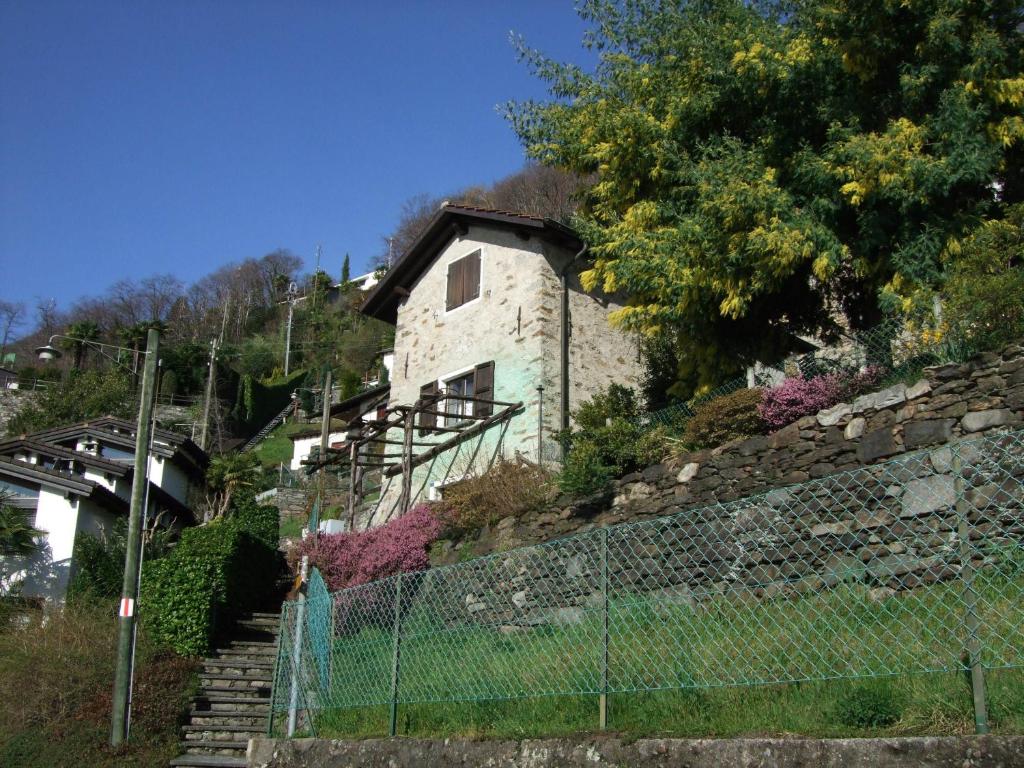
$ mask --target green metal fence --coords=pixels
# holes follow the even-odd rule
[[[985,731],[984,670],[1024,666],[1024,432],[1010,430],[731,502],[695,507],[670,516],[604,528],[463,563],[394,577],[333,593],[311,588],[304,603],[285,604],[272,705],[277,724],[290,720],[314,732],[318,716],[331,709],[390,704],[393,730],[398,706],[408,703],[493,700],[550,695],[595,695],[604,707],[607,695],[664,689],[707,688],[963,670],[972,671],[978,731]]]

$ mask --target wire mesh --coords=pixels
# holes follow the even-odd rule
[[[851,332],[834,343],[793,358],[786,362],[779,363],[779,371],[808,378],[831,373],[851,373],[870,367],[875,367],[883,372],[886,377],[898,377],[926,366],[966,359],[970,355],[971,349],[956,332],[948,331],[943,335],[927,332],[917,332],[910,330],[902,319],[892,318],[869,330]],[[736,377],[710,391],[683,403],[679,403],[647,414],[645,420],[648,424],[665,426],[674,431],[681,432],[700,406],[709,401],[747,387],[749,383],[747,377]],[[759,386],[769,383],[766,379],[755,382]]]
[[[295,607],[286,606],[273,702],[275,713],[298,705],[314,713],[333,708],[424,702],[490,700],[549,695],[620,693],[675,688],[702,688],[963,670],[974,642],[985,668],[1024,666],[1024,431],[1011,431],[949,445],[732,502],[696,507],[672,516],[593,530],[559,540],[328,593],[319,586],[309,591],[303,623],[294,620]]]

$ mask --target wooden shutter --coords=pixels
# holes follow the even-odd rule
[[[477,366],[474,373],[474,397],[485,400],[494,400],[494,363],[492,361]],[[474,402],[473,407],[473,416],[490,417],[494,411],[491,403]]]
[[[459,306],[465,302],[464,281],[465,261],[461,259],[448,265],[447,283],[446,309],[451,310]]]
[[[427,402],[426,408],[431,411],[437,411],[438,407],[438,402],[432,397],[439,392],[437,381],[433,381],[420,387],[420,399]],[[437,417],[435,413],[420,413],[418,416],[419,435],[423,435],[427,434],[437,426]]]
[[[463,268],[463,280],[464,284],[463,293],[463,303],[468,302],[480,296],[480,281],[481,273],[480,250],[460,260],[466,265]]]

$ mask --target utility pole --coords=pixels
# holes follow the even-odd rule
[[[326,485],[326,462],[330,429],[330,413],[332,402],[332,371],[328,369],[325,375],[322,398],[322,420],[320,446],[319,489],[321,510],[323,508]],[[315,537],[317,532],[312,533]]]
[[[288,303],[288,318],[286,328],[286,341],[284,363],[284,375],[287,377],[289,373],[290,351],[291,334],[292,328],[294,303],[297,292],[296,283],[290,282],[286,296]]]
[[[142,521],[148,484],[148,464],[153,404],[158,358],[159,332],[151,328],[148,332],[145,363],[140,393],[140,403],[136,433],[134,465],[122,593],[118,622],[118,643],[113,698],[111,745],[117,746],[126,740],[130,691],[133,671],[133,638],[135,628],[142,540]]]
[[[199,446],[205,451],[207,447],[208,430],[211,407],[214,391],[216,357],[218,346],[218,341],[216,337],[211,341],[211,347],[209,363],[208,378],[206,389],[204,408],[203,421]]]

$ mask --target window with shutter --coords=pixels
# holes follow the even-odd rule
[[[439,391],[438,383],[434,381],[420,387],[420,399],[428,403],[427,410],[435,412],[438,410],[438,401],[432,399]],[[418,419],[419,433],[421,436],[427,434],[437,426],[437,417],[435,413],[420,413]]]
[[[479,250],[453,262],[448,265],[446,300],[446,312],[454,309],[480,296],[481,262],[481,254]]]
[[[474,386],[475,396],[481,400],[493,400],[494,370],[494,361],[478,365],[474,372]],[[490,417],[494,411],[491,403],[477,401],[474,405],[474,415],[482,417]]]

